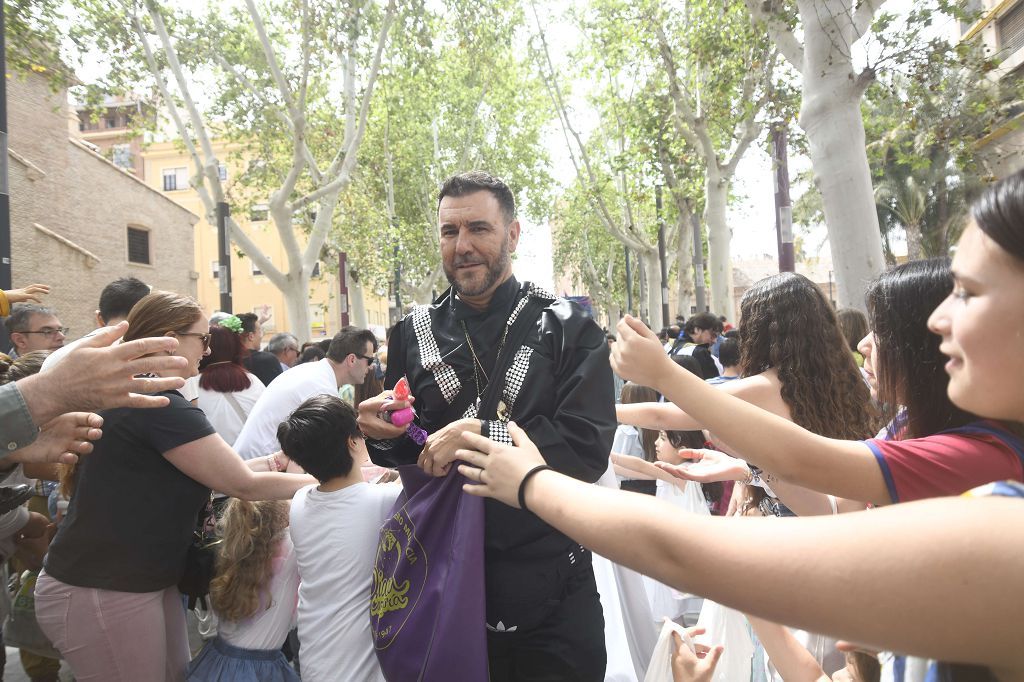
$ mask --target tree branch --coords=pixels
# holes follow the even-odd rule
[[[804,51],[803,47],[796,37],[792,29],[785,23],[774,9],[765,9],[763,0],[744,0],[752,17],[755,22],[763,22],[769,36],[785,59],[799,72],[803,74],[804,64],[803,66]]]
[[[280,106],[270,101],[262,90],[258,88],[249,78],[239,71],[221,55],[217,54],[215,58],[217,62],[230,76],[234,78],[247,89],[257,98],[278,118],[291,130],[295,131],[295,124],[288,112],[284,111]],[[313,180],[318,185],[321,181],[321,173],[316,160],[304,139],[303,141],[303,154]]]
[[[352,140],[346,139],[343,144],[344,155],[336,157],[326,176],[335,178],[329,182],[293,203],[293,210],[297,210],[332,193],[338,192],[348,183],[357,159],[357,150],[365,132],[372,94],[386,44],[390,27],[394,20],[396,12],[395,0],[391,0],[388,5],[379,36],[375,54],[367,79],[359,114],[359,122]],[[323,239],[327,236],[325,227]]]
[[[870,28],[875,15],[880,8],[887,0],[861,0],[854,11],[853,18],[854,42],[864,36]]]
[[[295,109],[291,91],[286,79],[279,66],[273,46],[267,34],[260,14],[253,0],[246,0],[246,4],[268,63],[268,67],[274,80],[277,85],[286,107],[294,118],[298,115]]]
[[[229,216],[227,223],[232,238],[253,261],[264,274],[277,287],[283,291],[287,283],[286,277],[263,253],[259,247],[242,229],[237,223],[234,218]]]
[[[701,156],[709,167],[718,165],[717,153],[704,120],[698,120],[693,111],[688,100],[683,94],[679,84],[677,69],[672,51],[660,22],[651,20],[657,35],[659,50],[668,80],[670,97],[674,103],[672,120],[677,133],[687,141]]]

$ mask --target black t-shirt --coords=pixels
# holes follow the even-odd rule
[[[164,458],[163,453],[216,432],[203,413],[175,391],[166,391],[171,404],[158,409],[119,408],[102,412],[103,434],[92,453],[79,459],[76,491],[45,559],[45,572],[66,584],[127,592],[153,592],[178,584],[199,511],[209,498],[210,490],[180,471]]]
[[[281,364],[277,357],[270,352],[258,351],[252,351],[250,355],[243,360],[243,365],[253,374],[258,377],[265,386],[269,386],[272,380],[282,373],[282,369]]]

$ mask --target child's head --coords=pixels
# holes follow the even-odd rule
[[[354,464],[360,466],[366,461],[368,457],[363,436],[356,423],[357,415],[353,407],[336,396],[324,394],[312,397],[303,402],[278,428],[277,436],[284,454],[321,482],[348,475],[352,470]]]
[[[702,431],[663,431],[658,432],[658,437],[656,441],[657,459],[670,464],[679,464],[686,460],[678,455],[678,450],[683,448],[696,449],[704,447],[704,439]]]
[[[269,501],[251,502],[233,498],[228,504],[223,516],[217,524],[223,541],[219,546],[214,575],[209,586],[212,605],[222,620],[239,621],[253,615],[264,605],[262,599],[273,573],[272,562],[282,532],[288,527],[289,505],[287,501]]]

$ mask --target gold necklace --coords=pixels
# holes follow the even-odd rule
[[[461,325],[473,360],[473,365],[474,379],[476,386],[479,400],[483,391],[489,384],[490,379],[476,352],[464,320],[459,320]],[[505,343],[508,331],[508,324],[506,324],[498,349],[499,358]],[[479,375],[483,373],[484,381],[483,387],[481,387]]]

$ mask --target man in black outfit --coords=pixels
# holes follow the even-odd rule
[[[415,444],[404,432],[379,418],[383,396],[362,402],[359,419],[372,461],[385,466],[417,462],[427,472],[439,477],[448,473],[465,431],[481,434],[495,441],[511,443],[506,424],[512,419],[525,430],[554,469],[592,483],[606,471],[615,424],[613,384],[604,332],[577,305],[514,279],[510,255],[516,248],[520,232],[512,191],[501,181],[481,171],[449,177],[439,192],[438,212],[442,262],[451,288],[430,306],[419,306],[397,325],[390,336],[386,387],[392,387],[404,374],[410,383],[420,426],[431,434],[424,447]],[[606,663],[603,615],[595,584],[590,552],[529,513],[489,500],[485,502],[485,567],[490,680],[603,680]],[[479,399],[491,381],[504,382],[495,414],[478,419]],[[503,348],[508,338],[517,336],[513,322],[522,311],[527,325],[518,348]],[[506,371],[496,365],[499,358],[514,358]]]
[[[276,356],[271,353],[260,350],[263,333],[262,328],[255,313],[243,313],[236,315],[242,323],[242,338],[243,346],[249,350],[249,355],[243,359],[243,363],[247,370],[259,378],[262,383],[266,386],[283,371],[280,363]]]

